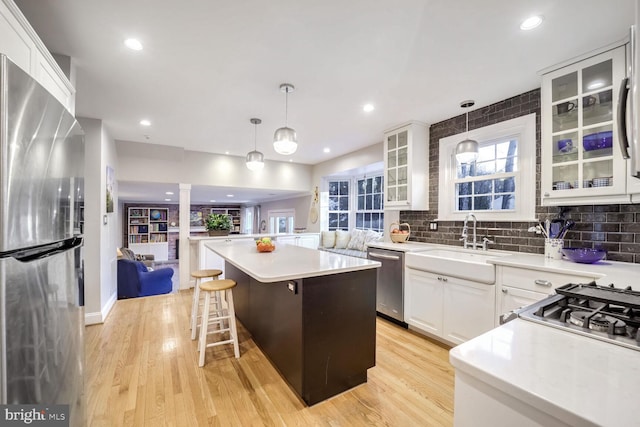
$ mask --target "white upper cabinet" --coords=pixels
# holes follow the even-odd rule
[[[69,81],[24,16],[12,0],[0,0],[0,52],[30,75],[44,87],[73,114],[75,105],[75,90]]]
[[[544,74],[542,78],[541,108],[542,116],[541,164],[542,168],[541,197],[543,206],[582,204],[626,203],[630,200],[626,189],[627,169],[619,144],[617,122],[618,87],[625,76],[625,46],[620,46]]]
[[[385,171],[384,188],[386,209],[421,210],[428,210],[429,190],[428,184],[429,176],[428,126],[423,123],[413,121],[386,131],[384,137],[384,157]]]

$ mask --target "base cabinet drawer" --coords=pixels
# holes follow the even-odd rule
[[[588,283],[594,280],[594,277],[574,275],[575,274],[567,274],[523,268],[507,267],[501,267],[502,271],[500,283],[504,286],[510,286],[521,289],[542,293],[547,295],[552,294],[554,289],[568,283]]]
[[[501,290],[498,296],[499,300],[499,314],[504,314],[522,307],[527,306],[543,299],[549,295],[545,293],[537,292],[506,286],[502,286]]]

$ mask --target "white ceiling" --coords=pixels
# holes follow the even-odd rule
[[[324,0],[318,3],[296,0],[259,1],[255,0],[231,1],[108,0],[15,0],[50,50],[73,58],[77,67],[77,116],[101,118],[115,139],[184,147],[193,150],[243,156],[254,147],[254,129],[248,119],[259,117],[257,146],[267,159],[289,160],[272,149],[273,130],[284,125],[284,95],[278,88],[283,81],[296,85],[296,91],[289,95],[289,125],[298,131],[299,149],[291,158],[298,163],[315,164],[381,141],[384,129],[413,119],[432,124],[462,113],[458,102],[473,98],[478,108],[540,86],[539,70],[624,38],[633,16],[634,0],[457,0]],[[545,21],[538,29],[525,33],[518,28],[521,21],[532,14],[544,14]],[[146,47],[140,52],[129,51],[122,43],[128,37],[138,37]],[[377,107],[372,113],[363,113],[362,105],[369,102]],[[153,123],[148,129],[138,124],[144,117]]]

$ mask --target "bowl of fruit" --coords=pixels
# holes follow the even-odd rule
[[[399,223],[392,223],[390,226],[390,237],[393,243],[401,243],[405,242],[409,239],[410,233],[410,225],[407,223],[397,224]]]
[[[263,238],[256,240],[256,245],[258,253],[259,252],[271,252],[275,250],[275,246],[272,241],[270,237],[263,237]]]

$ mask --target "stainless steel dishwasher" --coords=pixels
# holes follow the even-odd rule
[[[368,259],[378,261],[382,263],[382,267],[377,269],[377,300],[376,309],[380,313],[404,324],[404,252],[398,251],[374,248],[369,247],[367,251],[367,255]]]

